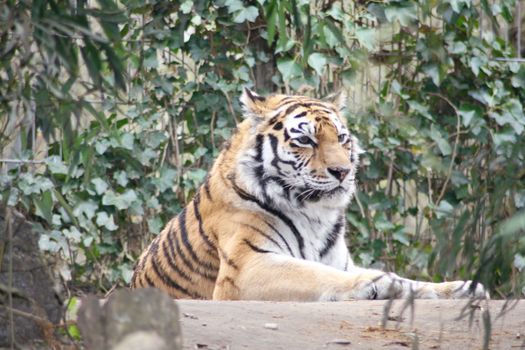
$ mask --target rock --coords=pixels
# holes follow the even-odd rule
[[[107,349],[115,350],[126,349],[156,349],[161,350],[166,349],[182,349],[182,339],[181,335],[178,308],[174,301],[166,294],[158,289],[148,288],[135,290],[123,289],[113,293],[102,307],[96,297],[89,297],[83,300],[78,315],[78,326],[82,335],[86,349],[90,350]]]
[[[274,323],[266,323],[264,326],[264,328],[273,330],[277,330],[278,328],[278,324]]]
[[[22,215],[12,208],[8,209],[0,206],[0,348],[9,346],[11,342],[10,333],[11,328],[8,308],[8,295],[12,294],[13,306],[14,340],[18,344],[23,345],[45,341],[49,347],[55,344],[53,325],[59,324],[62,312],[63,297],[61,293],[61,281],[54,274],[39,248],[38,243],[39,235],[32,229],[32,225]],[[9,288],[10,249],[12,256],[12,287]],[[12,234],[12,242],[9,241],[8,227],[7,223],[9,220]],[[5,220],[10,216],[11,219]]]

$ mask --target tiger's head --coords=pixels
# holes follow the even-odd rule
[[[244,151],[240,155],[239,162],[244,179],[251,191],[261,199],[276,205],[302,206],[317,203],[330,208],[346,206],[355,191],[355,177],[361,151],[356,139],[347,128],[345,119],[341,116],[340,111],[344,106],[345,96],[341,94],[333,101],[327,102],[303,96],[271,95],[266,97],[260,96],[246,88],[240,99],[249,126],[246,126],[248,137]]]

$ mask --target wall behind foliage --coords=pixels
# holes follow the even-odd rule
[[[192,195],[241,116],[237,98],[244,85],[262,92],[300,93],[320,97],[343,88],[349,92],[347,119],[367,151],[360,175],[360,191],[347,214],[349,242],[356,260],[365,266],[374,265],[412,277],[439,281],[452,278],[477,279],[491,287],[494,296],[521,295],[525,286],[525,146],[524,142],[525,64],[520,58],[523,5],[509,0],[475,3],[469,0],[355,2],[349,1],[230,0],[210,1],[120,1],[77,2],[76,7],[64,2],[37,0],[28,2],[6,1],[0,13],[0,145],[4,158],[1,179],[1,201],[25,212],[37,222],[41,249],[66,259],[61,274],[76,287],[93,287],[103,291],[115,284],[127,284],[137,254]]]

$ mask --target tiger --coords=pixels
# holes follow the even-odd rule
[[[277,94],[263,96],[245,88],[239,100],[245,118],[220,153],[203,183],[187,206],[169,222],[142,253],[134,267],[131,288],[157,287],[177,299],[298,301],[335,301],[357,299],[424,298],[484,298],[488,296],[482,284],[471,281],[432,283],[403,278],[394,273],[355,266],[345,240],[345,211],[356,191],[356,175],[362,150],[355,135],[350,133],[343,112],[347,98],[343,92],[329,100],[301,96]]]

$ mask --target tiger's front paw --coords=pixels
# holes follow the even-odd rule
[[[352,290],[349,294],[353,296],[356,299],[385,299],[398,298],[402,297],[406,288],[403,281],[393,274],[381,273],[374,276],[368,276],[359,278],[359,281],[353,286]]]
[[[483,299],[488,299],[490,298],[489,294],[481,283],[477,282],[474,286],[474,281],[455,281],[451,282],[447,282],[439,283],[437,287],[438,297],[441,298],[464,299],[464,298]]]

